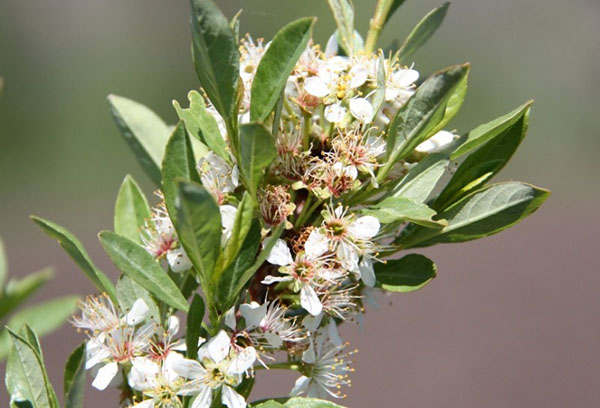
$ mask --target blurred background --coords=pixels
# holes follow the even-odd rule
[[[529,135],[499,180],[517,179],[553,189],[553,197],[533,216],[512,230],[477,242],[436,247],[425,252],[438,263],[439,277],[421,292],[381,298],[379,311],[369,310],[362,326],[351,324],[342,329],[346,339],[357,349],[353,386],[342,404],[352,407],[534,407],[597,406],[600,400],[600,272],[598,266],[600,217],[598,213],[600,128],[599,120],[600,4],[597,0],[456,0],[436,36],[414,56],[416,68],[424,75],[454,63],[472,62],[467,101],[452,127],[462,132],[505,113],[527,100],[535,97]],[[1,0],[0,5],[0,74],[6,82],[0,100],[0,234],[6,243],[10,273],[18,277],[51,264],[58,275],[32,302],[58,295],[91,293],[95,290],[56,243],[48,238],[27,217],[35,213],[67,227],[80,238],[98,265],[114,278],[117,273],[95,238],[98,231],[111,228],[114,200],[123,176],[130,172],[150,196],[153,189],[111,120],[105,96],[113,92],[146,104],[172,124],[176,119],[171,100],[185,101],[188,90],[199,87],[191,63],[188,1],[132,0]],[[243,7],[241,31],[269,39],[285,23],[303,15],[319,15],[314,38],[323,44],[335,27],[324,0],[218,0],[228,17]],[[42,340],[47,365],[56,389],[61,391],[64,360],[83,337],[68,326]],[[403,39],[421,17],[443,0],[407,0],[384,31],[381,45]],[[259,373],[253,399],[286,393],[296,377],[279,372]],[[86,408],[117,406],[117,393],[90,391],[86,397]],[[358,29],[365,33],[375,0],[355,0]],[[8,406],[4,383],[0,387],[0,406]]]

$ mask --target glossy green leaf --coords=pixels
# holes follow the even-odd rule
[[[111,231],[104,231],[99,234],[100,242],[112,261],[122,272],[151,293],[159,300],[174,308],[186,311],[189,308],[187,302],[175,284],[159,264],[146,250],[136,243]]]
[[[441,6],[431,11],[418,23],[405,40],[398,52],[398,58],[401,63],[406,62],[409,57],[417,50],[427,42],[439,27],[445,18],[450,3],[448,2]]]
[[[230,27],[229,22],[212,0],[191,0],[192,15],[191,22],[193,45],[192,47],[196,72],[202,86],[216,109],[226,121],[231,121],[236,109],[236,93],[238,88],[239,66],[239,54],[236,37]]]
[[[393,196],[411,199],[418,202],[425,202],[435,188],[437,184],[444,174],[449,163],[448,156],[440,153],[435,153],[429,155],[421,161],[407,173],[393,190]]]
[[[464,102],[466,95],[468,87],[468,82],[469,72],[463,77],[461,81],[454,90],[447,102],[445,107],[443,116],[439,123],[435,126],[431,132],[432,135],[444,129],[453,118],[454,118],[461,108]]]
[[[516,115],[517,119],[509,125],[498,132],[492,129],[492,138],[484,137],[488,140],[465,159],[458,168],[444,189],[435,201],[432,207],[439,210],[447,207],[468,193],[483,185],[502,169],[514,154],[527,132],[530,107],[527,106]]]
[[[6,253],[5,249],[4,244],[1,238],[0,239],[0,291],[2,291],[7,274],[8,265]]]
[[[238,205],[231,236],[225,246],[223,253],[223,262],[221,270],[223,270],[228,267],[235,258],[240,250],[251,226],[255,208],[254,203],[248,192],[244,192],[242,199]]]
[[[400,259],[387,260],[386,263],[375,263],[376,286],[383,289],[393,292],[410,292],[420,289],[436,277],[437,267],[432,261],[423,255],[415,254],[409,254]]]
[[[193,181],[199,183],[200,179],[198,174],[190,140],[184,126],[183,122],[180,121],[170,137],[166,148],[162,166],[162,190],[167,210],[174,225],[177,225],[176,209],[175,205],[178,193],[176,180],[180,180]]]
[[[402,106],[392,120],[389,127],[387,144],[388,162],[378,173],[378,181],[382,182],[392,164],[397,160],[406,157],[417,146],[433,135],[438,125],[446,119],[445,115],[447,103],[468,73],[470,68],[469,64],[452,66],[430,76],[417,90],[407,103]]]
[[[18,407],[51,408],[58,408],[58,403],[49,381],[42,359],[39,353],[37,344],[30,344],[27,338],[17,334],[13,331],[9,329],[8,331],[14,346],[10,352],[7,364],[6,386],[11,402],[11,406]]]
[[[202,333],[202,324],[205,312],[205,306],[201,296],[196,293],[193,298],[188,312],[186,326],[186,355],[188,359],[196,360],[197,356],[199,339]]]
[[[332,12],[338,28],[337,34],[339,43],[345,51],[347,55],[352,55],[355,49],[355,42],[354,35],[355,37],[354,22],[354,10],[350,0],[328,0],[329,6]]]
[[[221,276],[218,285],[218,298],[223,310],[228,310],[232,305],[245,285],[253,276],[254,272],[249,273],[248,271],[254,264],[260,245],[260,237],[261,228],[259,220],[254,220],[250,229],[237,256]]]
[[[239,166],[241,174],[248,191],[252,197],[256,197],[257,189],[263,175],[264,169],[274,160],[277,155],[274,138],[263,125],[251,123],[252,124],[245,124],[240,127],[240,153],[241,157]]]
[[[143,168],[151,179],[159,186],[161,178],[160,165],[164,151],[170,132],[168,127],[159,116],[145,106],[126,98],[115,95],[109,95],[108,99],[114,119],[121,132]]]
[[[257,67],[251,90],[251,104],[250,117],[253,122],[264,122],[269,116],[275,107],[287,82],[289,76],[300,56],[305,50],[311,35],[311,29],[315,21],[315,18],[301,18],[283,27],[274,37]]]
[[[160,322],[160,314],[159,309],[151,294],[143,287],[127,275],[122,275],[117,282],[116,287],[117,296],[120,308],[126,314],[133,306],[136,300],[141,299],[145,302],[149,309],[149,315],[150,319]]]
[[[388,197],[376,205],[368,209],[363,210],[364,214],[372,215],[378,218],[380,222],[386,224],[400,222],[410,222],[430,228],[434,228],[441,229],[448,224],[443,220],[435,220],[431,219],[438,213],[423,203],[415,201],[408,198],[400,197]]]
[[[67,296],[32,305],[20,310],[9,319],[7,326],[15,330],[19,329],[24,325],[29,325],[40,337],[53,332],[61,326],[75,311],[78,297],[74,296]],[[10,349],[10,341],[8,333],[5,329],[0,332],[0,361],[6,356]]]
[[[453,160],[476,149],[483,144],[495,138],[511,127],[524,116],[528,114],[533,101],[529,101],[514,110],[496,119],[482,125],[478,126],[465,135],[462,136],[452,145],[457,146],[453,150],[450,156]]]
[[[137,243],[141,243],[140,235],[141,229],[144,225],[145,221],[151,217],[150,209],[146,198],[138,185],[130,175],[127,175],[123,181],[118,193],[115,205],[114,218],[114,231],[118,234],[128,238]]]
[[[198,91],[193,90],[188,93],[189,104],[189,108],[183,109],[175,99],[173,105],[177,112],[179,117],[184,123],[188,133],[204,146],[204,152],[195,151],[198,158],[205,156],[208,152],[208,148],[230,163],[230,158],[225,140],[222,135],[216,119],[207,111],[204,99]]]
[[[199,184],[187,182],[177,183],[178,187],[177,216],[177,230],[178,236],[188,256],[198,272],[205,286],[209,285],[215,271],[215,266],[219,256],[222,231],[221,217],[219,207],[210,193]],[[204,286],[203,290],[210,292],[210,288]]]
[[[550,192],[521,182],[505,182],[488,186],[472,192],[440,213],[438,217],[448,220],[448,226],[441,230],[433,230],[420,227],[414,228],[407,234],[400,237],[398,243],[404,248],[429,246],[438,243],[450,243],[467,241],[485,237],[497,233],[514,225],[535,211],[549,196]]]
[[[269,401],[262,402],[257,404],[258,405],[252,405],[253,408],[283,408],[286,406],[285,405],[277,401],[273,400],[269,400]]]
[[[284,407],[289,408],[344,408],[342,406],[329,401],[318,399],[313,398],[293,397],[285,402]]]
[[[113,301],[116,301],[116,294],[114,286],[105,274],[95,266],[79,240],[66,229],[50,221],[32,215],[32,220],[42,228],[46,234],[58,241],[61,246],[81,269],[88,278],[96,287],[101,292],[105,292],[110,296]]]
[[[86,383],[86,371],[85,367],[86,353],[86,346],[84,341],[71,354],[67,360],[64,372],[64,380],[63,384],[65,403],[65,408],[82,408],[84,407],[83,403]]]
[[[46,268],[40,271],[30,274],[21,279],[11,279],[7,284],[0,298],[0,319],[1,319],[30,297],[34,293],[54,276],[54,273],[51,268]]]

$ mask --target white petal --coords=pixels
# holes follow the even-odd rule
[[[307,330],[312,332],[316,332],[325,314],[321,313],[319,315],[315,316],[309,315],[305,316],[302,322],[302,324]]]
[[[203,386],[200,391],[200,392],[194,400],[190,408],[210,408],[212,401],[212,389],[207,386]]]
[[[354,237],[360,239],[368,239],[373,237],[379,232],[380,226],[380,222],[376,217],[372,216],[364,216],[359,218],[351,224],[348,228],[349,233]]]
[[[338,247],[336,254],[344,269],[354,272],[358,271],[359,255],[356,248],[343,242],[341,242]]]
[[[132,360],[132,367],[128,375],[128,385],[134,389],[140,391],[154,387],[156,377],[160,370],[158,364],[148,358],[137,357]]]
[[[304,284],[300,292],[300,298],[302,307],[313,316],[316,316],[320,314],[322,310],[322,304],[316,293],[312,287],[308,284]]]
[[[328,335],[330,340],[333,345],[337,346],[342,345],[343,341],[339,334],[338,327],[334,319],[330,318],[329,325],[328,323],[327,329]]]
[[[137,408],[154,408],[155,406],[154,399],[149,399],[133,405],[132,407]]]
[[[432,136],[432,137],[420,144],[415,148],[418,152],[427,153],[431,153],[439,151],[453,142],[455,135],[450,132],[442,130]]]
[[[232,170],[231,175],[231,181],[234,187],[237,187],[239,184],[239,169],[237,165],[235,165]]]
[[[228,386],[222,386],[222,395],[221,402],[229,408],[245,408],[247,404],[246,403],[245,399],[232,388]]]
[[[292,276],[275,277],[277,276],[267,275],[261,282],[261,283],[266,285],[270,285],[277,282],[282,282],[294,280]]]
[[[243,349],[232,359],[228,370],[230,374],[239,375],[243,374],[251,368],[254,364],[257,358],[257,354],[255,348],[250,346]]]
[[[374,113],[373,108],[371,104],[367,99],[363,98],[354,98],[349,101],[349,107],[352,114],[355,118],[362,122],[369,122],[372,120]]]
[[[350,82],[350,87],[353,89],[357,88],[364,84],[367,80],[368,76],[368,68],[363,64],[358,64],[353,66],[349,73],[351,77]]]
[[[342,107],[341,103],[336,103],[327,106],[324,111],[324,115],[327,120],[332,123],[337,123],[341,122],[344,118],[346,114],[346,108]]]
[[[173,337],[174,336],[178,333],[180,324],[180,321],[178,317],[174,315],[173,315],[168,318],[168,326],[167,331],[169,335]]]
[[[183,358],[183,359],[176,358],[170,361],[170,368],[178,375],[185,378],[192,379],[199,379],[206,375],[206,369],[197,361]]]
[[[135,301],[130,310],[127,314],[125,318],[126,324],[130,326],[134,326],[138,324],[144,320],[148,316],[149,309],[143,299],[140,298]]]
[[[266,314],[268,305],[266,302],[260,305],[256,302],[252,302],[249,304],[244,304],[240,305],[240,312],[244,318],[246,323],[247,327],[259,327],[260,323]]]
[[[235,223],[235,219],[237,211],[236,207],[229,205],[223,205],[219,207],[221,215],[222,226],[223,230],[222,232],[223,234],[221,244],[222,246],[231,237],[232,231]]]
[[[325,58],[330,58],[334,56],[338,53],[338,43],[337,38],[335,34],[334,34],[330,36],[326,45],[325,54]]]
[[[302,360],[304,363],[311,364],[315,363],[316,359],[316,356],[314,343],[311,339],[308,349],[303,352],[302,356]]]
[[[393,80],[397,86],[407,87],[411,85],[418,80],[419,76],[419,72],[415,70],[409,69],[401,69],[394,72],[393,75]]]
[[[225,324],[226,326],[234,331],[236,330],[236,323],[235,310],[235,306],[233,306],[226,312],[225,317]]]
[[[174,249],[169,250],[166,255],[167,261],[170,267],[173,272],[178,273],[188,270],[192,267],[192,263],[182,247],[181,246]]]
[[[307,392],[309,383],[310,383],[310,378],[309,378],[305,376],[300,376],[295,382],[295,384],[293,388],[290,393],[291,396],[296,396],[304,394]]]
[[[118,372],[118,365],[115,361],[107,364],[100,368],[92,384],[93,387],[99,390],[103,390],[107,388],[107,387],[116,375]]]
[[[363,257],[359,264],[359,269],[362,282],[368,287],[375,287],[376,279],[375,275],[372,261],[370,258],[363,256]]]
[[[289,248],[286,242],[281,239],[277,239],[276,243],[271,250],[267,259],[268,262],[275,265],[284,266],[291,264],[293,261],[291,253]]]
[[[207,344],[209,355],[214,362],[218,363],[224,359],[228,355],[231,343],[231,340],[228,334],[222,329],[215,337],[211,338]]]
[[[304,85],[305,91],[311,95],[318,97],[324,97],[328,95],[330,91],[326,83],[319,77],[315,76],[306,79]]]
[[[110,352],[103,346],[104,336],[103,334],[95,338],[90,339],[86,344],[86,361],[85,368],[90,369],[104,360],[110,357]]]
[[[306,254],[309,258],[314,259],[322,255],[329,250],[329,242],[326,236],[317,230],[313,230],[310,234],[305,244],[304,249]]]

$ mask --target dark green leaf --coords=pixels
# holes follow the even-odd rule
[[[194,294],[188,314],[186,325],[186,354],[188,359],[196,360],[197,356],[199,338],[201,337],[203,320],[205,311],[205,306],[201,296],[198,294]]]
[[[448,100],[445,107],[443,116],[439,123],[435,126],[431,132],[431,134],[434,134],[441,130],[443,130],[450,121],[454,118],[461,108],[464,102],[466,95],[468,87],[468,81],[469,73],[467,73],[455,89]]]
[[[202,86],[216,109],[226,121],[231,121],[236,109],[236,96],[239,73],[239,53],[236,38],[229,25],[228,21],[212,0],[191,0],[192,16],[191,21],[194,62],[196,72]]]
[[[241,156],[240,171],[248,191],[252,197],[256,197],[257,189],[265,169],[275,158],[277,154],[274,138],[264,126],[260,124],[243,124],[240,129],[240,152]]]
[[[146,250],[136,243],[111,231],[104,231],[99,234],[100,242],[112,261],[122,272],[147,290],[157,298],[172,307],[182,310],[187,311],[188,307],[187,302],[175,284],[157,262]]]
[[[177,221],[175,204],[177,199],[177,179],[189,181],[201,182],[196,167],[196,162],[192,150],[191,143],[182,121],[180,121],[171,136],[166,147],[162,170],[162,190],[167,210],[174,225],[177,225]]]
[[[152,111],[143,105],[123,97],[115,95],[109,95],[108,99],[114,119],[130,147],[143,168],[156,185],[160,185],[161,176],[160,171],[160,165],[164,152],[165,147],[170,133],[168,126]]]
[[[404,248],[429,246],[438,243],[445,243],[462,242],[476,239],[495,234],[514,225],[535,211],[548,197],[550,192],[524,183],[516,182],[505,182],[491,185],[472,192],[440,213],[439,217],[448,220],[448,226],[441,230],[434,230],[417,227],[399,239],[400,245]]]
[[[465,159],[458,168],[444,189],[434,203],[433,208],[440,210],[455,202],[469,192],[483,185],[502,169],[510,159],[527,133],[530,107],[526,106],[516,114],[516,120],[512,119],[508,121],[513,123],[508,125],[498,132],[493,128],[491,129],[492,137],[483,136],[487,141]]]
[[[223,273],[219,281],[218,292],[219,300],[223,310],[227,310],[234,303],[240,292],[254,273],[246,273],[254,264],[260,245],[260,234],[261,228],[259,220],[254,220],[239,253],[235,259]]]
[[[257,67],[251,90],[251,108],[250,115],[251,121],[264,122],[273,110],[286,84],[290,74],[300,56],[305,50],[311,35],[311,28],[315,21],[315,18],[301,18],[287,25],[276,34]]]
[[[64,384],[65,408],[83,408],[84,395],[86,382],[86,372],[85,368],[86,352],[86,346],[84,341],[70,355],[66,363],[64,373]]]
[[[210,285],[215,271],[215,266],[219,255],[222,231],[221,217],[219,207],[210,193],[200,185],[195,183],[182,182],[177,184],[178,188],[177,215],[177,233],[182,244],[193,265],[199,273],[204,285]],[[210,291],[210,287],[204,287],[204,291]]]
[[[330,7],[338,28],[337,33],[338,41],[346,53],[348,55],[352,55],[355,49],[355,42],[354,35],[355,37],[354,24],[354,10],[352,5],[349,0],[328,0],[329,7]]]
[[[8,282],[6,287],[1,297],[0,308],[0,319],[1,319],[16,308],[20,304],[26,300],[55,275],[51,268],[47,268],[38,272],[28,275],[20,280],[12,279]]]
[[[251,226],[254,213],[254,202],[248,193],[249,192],[244,192],[242,199],[238,205],[231,236],[225,246],[223,253],[223,264],[220,270],[224,270],[234,260],[241,248]]]
[[[203,152],[197,152],[199,157],[205,156],[208,152],[207,146],[218,155],[230,163],[231,159],[227,150],[227,145],[222,135],[216,120],[206,109],[205,102],[199,92],[193,90],[188,93],[188,97],[190,104],[188,109],[182,109],[177,101],[173,100],[173,104],[178,114],[179,118],[183,121],[188,132],[199,142],[204,146]]]
[[[436,276],[437,268],[435,264],[425,256],[417,254],[409,254],[400,259],[387,260],[386,263],[375,263],[376,286],[383,289],[394,292],[409,292],[417,290],[421,288],[431,281]]]
[[[373,207],[362,211],[365,213],[375,216],[384,224],[400,222],[410,222],[421,225],[428,228],[434,228],[441,229],[448,224],[443,220],[434,220],[432,219],[437,213],[425,204],[403,197],[389,197],[384,200]]]
[[[138,185],[130,175],[127,175],[123,181],[117,196],[115,205],[114,222],[114,231],[118,234],[128,238],[137,243],[141,243],[140,235],[141,229],[144,225],[145,221],[151,217],[150,209],[146,198]]]
[[[141,299],[145,302],[149,309],[149,317],[153,320],[160,322],[160,313],[157,305],[149,292],[131,278],[126,275],[122,275],[117,282],[116,289],[119,305],[122,311],[126,313],[131,310],[132,307],[136,300]]]
[[[83,247],[80,241],[66,229],[56,224],[44,219],[32,215],[32,220],[42,228],[46,234],[58,241],[61,246],[69,255],[96,287],[101,292],[106,292],[112,300],[116,302],[116,294],[114,286],[105,274],[96,267]]]
[[[429,155],[421,161],[407,173],[393,190],[393,196],[411,199],[418,202],[425,202],[443,175],[449,163],[448,156],[444,154],[436,153]]]
[[[405,40],[398,53],[399,62],[404,62],[418,49],[426,43],[442,23],[446,15],[450,3],[448,2],[442,6],[431,11],[418,23]]]

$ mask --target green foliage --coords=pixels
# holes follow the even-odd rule
[[[287,25],[276,34],[260,62],[252,84],[252,99],[250,117],[253,122],[264,122],[273,110],[286,84],[290,74],[300,56],[305,50],[311,35],[311,31],[315,18],[301,18]]]
[[[11,279],[3,290],[2,293],[0,305],[0,320],[11,312],[19,305],[31,296],[54,276],[54,273],[51,268],[46,268],[40,271],[30,274],[21,279]]]
[[[134,280],[127,275],[123,275],[117,280],[116,289],[119,307],[125,312],[129,311],[132,307],[136,300],[141,299],[144,301],[149,310],[149,317],[158,322],[160,321],[160,314],[159,309],[154,299],[148,290],[147,290]]]
[[[355,41],[354,18],[354,9],[352,3],[348,0],[328,0],[329,6],[332,12],[338,28],[337,33],[338,41],[347,55],[352,55],[355,50]]]
[[[426,43],[440,26],[446,15],[450,3],[446,2],[444,5],[431,11],[418,23],[405,40],[398,52],[398,58],[401,63],[405,63],[412,54]]]
[[[255,206],[254,201],[251,197],[248,192],[244,192],[242,199],[238,205],[231,236],[227,242],[223,251],[222,264],[218,269],[221,271],[228,267],[238,254],[242,247],[246,237],[251,227],[255,212]]]
[[[239,168],[246,187],[252,197],[256,197],[257,189],[266,168],[277,155],[277,151],[275,147],[275,141],[273,137],[263,125],[251,123],[242,125],[240,129],[240,161]]]
[[[50,221],[32,215],[32,220],[42,228],[44,232],[52,238],[57,240],[61,246],[73,260],[81,269],[86,276],[96,287],[101,292],[106,292],[114,302],[116,299],[116,295],[114,286],[106,275],[100,270],[94,264],[78,239],[66,229]]]
[[[126,98],[115,95],[109,95],[108,99],[113,117],[123,136],[134,153],[140,164],[150,178],[156,185],[160,185],[161,176],[160,169],[161,160],[163,156],[166,143],[170,132],[168,126],[152,111],[143,105]]]
[[[187,311],[188,307],[187,302],[175,284],[158,263],[146,250],[136,243],[111,231],[104,231],[99,234],[100,242],[112,261],[122,272],[163,302],[172,307],[180,310]]]
[[[252,405],[253,408],[321,408],[344,408],[342,406],[329,401],[313,398],[295,397],[290,398],[274,399],[257,403],[257,405],[253,404]]]
[[[418,202],[425,202],[432,192],[444,174],[449,163],[448,155],[438,153],[429,155],[421,161],[407,173],[393,189],[393,196],[414,200]]]
[[[86,382],[86,372],[85,368],[86,354],[86,350],[85,341],[72,352],[67,361],[65,366],[63,386],[64,390],[65,408],[83,408],[84,395]]]
[[[431,219],[438,213],[425,204],[408,198],[400,197],[389,197],[369,209],[364,210],[364,213],[372,215],[378,218],[380,222],[385,223],[406,222],[410,222],[421,225],[428,228],[435,228],[439,229],[444,227],[448,224],[443,220],[435,220]]]
[[[188,312],[186,326],[187,330],[185,339],[186,343],[186,354],[188,359],[196,359],[197,357],[199,339],[203,331],[202,326],[205,310],[205,305],[200,295],[195,294],[193,298]]]
[[[388,260],[384,263],[375,263],[376,286],[383,289],[393,292],[411,292],[420,289],[436,277],[437,268],[435,264],[425,256],[418,254],[409,254],[400,259],[396,259]]]
[[[150,216],[150,209],[146,198],[138,185],[130,175],[127,175],[123,181],[118,193],[115,205],[114,216],[114,229],[116,233],[125,237],[137,243],[141,243],[140,232],[145,222]]]

